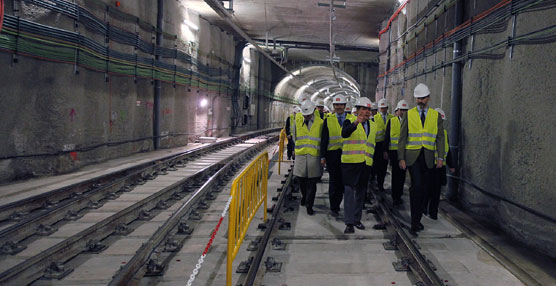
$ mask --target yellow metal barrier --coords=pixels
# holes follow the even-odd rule
[[[231,191],[232,200],[230,204],[229,213],[228,239],[227,258],[227,270],[226,285],[232,285],[232,264],[239,250],[245,236],[248,228],[259,207],[263,204],[264,221],[267,221],[267,196],[268,174],[268,153],[266,152],[260,155],[243,170],[239,176],[234,179]]]

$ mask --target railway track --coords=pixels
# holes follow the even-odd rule
[[[198,209],[207,209],[208,203],[214,196],[210,191],[227,180],[243,161],[268,144],[277,140],[277,135],[260,137],[261,133],[254,133],[249,136],[223,141],[204,148],[200,148],[104,176],[3,206],[0,211],[4,227],[0,232],[1,252],[0,285],[26,285],[32,283],[40,284],[49,279],[60,279],[71,273],[74,267],[79,266],[83,256],[100,252],[143,225],[156,221],[165,231],[159,232],[157,237],[147,241],[147,245],[158,246],[162,240],[166,248],[179,247],[182,243],[175,243],[175,238],[168,238],[170,231],[186,234],[192,230],[182,218],[197,219],[200,215]],[[138,258],[127,260],[138,269],[146,263],[134,264]],[[110,282],[113,275],[103,278]],[[125,285],[114,280],[113,285]],[[154,219],[162,215],[164,219]],[[100,276],[98,281],[105,281]]]

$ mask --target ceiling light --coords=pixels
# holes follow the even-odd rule
[[[202,107],[206,107],[208,103],[208,100],[205,98],[200,101],[200,106]]]
[[[184,22],[188,27],[196,31],[200,29],[199,28],[197,25],[190,21],[186,19],[185,18]]]

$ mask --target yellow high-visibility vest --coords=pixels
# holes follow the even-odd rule
[[[446,149],[444,156],[443,162],[443,166],[446,166],[447,156],[449,147],[448,138],[448,134],[446,129],[444,129],[445,141],[445,151]],[[438,155],[437,149],[435,147],[435,164],[437,163]]]
[[[374,121],[377,125],[376,143],[377,142],[381,142],[385,140],[386,122],[383,121],[382,115],[379,111],[378,113],[374,115]],[[395,117],[391,114],[387,114],[386,118],[387,122],[390,118]]]
[[[293,129],[291,128],[294,128],[294,124],[295,120],[293,112],[292,114],[290,114],[289,118],[290,122],[289,120],[290,126],[290,136],[293,132],[292,131]]]
[[[295,147],[295,155],[303,155],[308,154],[314,156],[319,156],[320,150],[321,135],[322,131],[323,121],[320,117],[318,111],[315,111],[313,115],[313,122],[310,130],[308,130],[307,125],[304,124],[304,116],[300,113],[296,114],[296,118],[295,126],[296,130]]]
[[[329,141],[327,149],[329,151],[341,149],[342,145],[342,138],[341,134],[342,128],[339,124],[337,116],[334,114],[332,114],[328,116],[324,119],[327,121],[327,125],[329,134]]]
[[[401,129],[401,125],[400,121],[398,117],[392,117],[390,120],[390,139],[389,150],[398,150],[398,143]]]
[[[438,119],[439,113],[432,108],[428,108],[427,115],[425,121],[424,127],[422,125],[419,112],[416,106],[408,111],[407,119],[408,121],[408,140],[405,148],[408,150],[417,150],[424,148],[433,151],[436,149],[436,141],[438,129]]]
[[[369,120],[369,136],[367,136],[363,127],[362,124],[358,124],[356,130],[348,138],[344,138],[343,143],[341,161],[343,163],[360,163],[365,162],[367,166],[372,166],[373,162],[373,158],[375,146],[376,126],[374,123]]]

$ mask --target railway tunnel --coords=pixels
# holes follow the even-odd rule
[[[184,285],[223,285],[227,279],[226,260],[229,229],[227,200],[234,181],[260,153],[268,152],[268,195],[249,219],[240,242],[232,278],[236,285],[387,285],[556,285],[556,200],[553,138],[556,124],[553,76],[556,72],[556,2],[549,0],[333,0],[292,1],[140,0],[0,0],[0,98],[4,104],[1,123],[0,166],[0,282],[7,285],[126,285]],[[416,191],[409,170],[403,189],[403,205],[395,206],[392,196],[394,169],[400,160],[390,157],[383,186],[370,179],[361,221],[367,228],[344,235],[345,201],[337,218],[332,212],[328,186],[334,179],[329,166],[323,165],[323,174],[316,183],[315,214],[305,213],[293,159],[289,157],[281,130],[295,131],[293,110],[308,102],[324,106],[329,112],[323,119],[335,118],[335,99],[340,98],[356,111],[366,99],[394,114],[403,99],[412,110],[419,102],[414,97],[420,84],[427,85],[429,107],[443,109],[451,162],[441,194],[439,220],[423,217],[424,230],[412,237],[410,194]],[[260,256],[249,244],[270,237],[287,243],[286,252],[276,254],[270,245]],[[177,238],[177,254],[152,258],[170,232]],[[400,246],[393,254],[382,254],[375,248],[385,242]],[[377,262],[399,260],[406,272],[397,272]],[[262,264],[238,273],[241,260]],[[266,226],[256,229],[264,209],[269,204]],[[193,232],[185,234],[176,230],[186,219]],[[151,230],[159,229],[169,228],[162,238],[151,237]],[[61,245],[70,241],[75,249],[64,256]],[[272,270],[274,260],[283,264],[280,273]],[[98,250],[96,256],[82,249]],[[198,211],[185,210],[194,204]],[[97,267],[102,274],[86,269]]]

